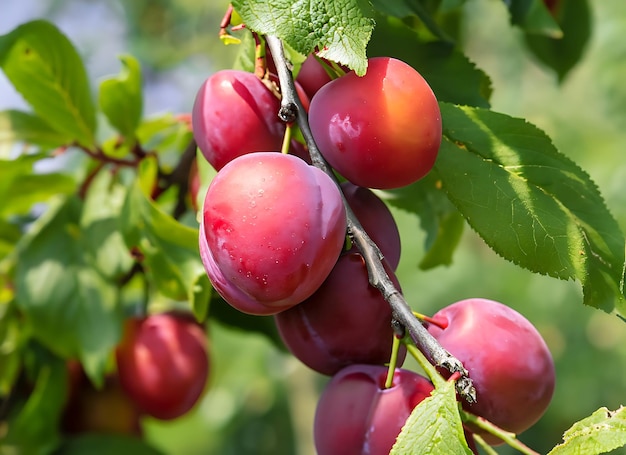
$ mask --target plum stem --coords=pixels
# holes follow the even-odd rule
[[[394,334],[393,337],[392,347],[392,351],[388,368],[387,376],[384,385],[385,389],[391,388],[393,385],[393,381],[395,370],[397,365],[398,355],[401,343],[401,339]]]
[[[443,330],[445,330],[448,326],[448,321],[444,318],[440,317],[434,318],[436,317],[431,317],[414,311],[413,314],[419,319],[423,321],[436,326]]]
[[[432,364],[447,370],[451,373],[459,372],[461,377],[456,383],[457,391],[462,398],[471,403],[476,402],[476,393],[467,371],[459,360],[444,349],[415,316],[407,302],[395,286],[385,270],[382,262],[383,256],[377,245],[368,235],[351,209],[341,192],[347,216],[348,234],[361,253],[366,263],[370,284],[378,289],[391,307],[394,319],[400,323],[408,332],[413,342]],[[289,63],[285,55],[282,42],[278,37],[267,35],[266,39],[276,66],[282,93],[281,105],[278,115],[286,123],[297,122],[308,147],[312,164],[327,174],[338,186],[339,184],[331,168],[322,155],[314,140],[308,121],[308,116],[297,94]]]
[[[283,141],[281,147],[281,153],[286,154],[288,154],[290,146],[292,133],[292,127],[291,123],[286,125],[285,133],[283,137]]]
[[[471,437],[473,437],[475,442],[484,450],[487,455],[498,455],[497,451],[494,449],[487,443],[484,440],[481,436],[476,434],[472,434]]]
[[[461,415],[463,422],[470,423],[486,431],[490,434],[498,437],[508,445],[525,455],[539,455],[539,453],[528,447],[517,438],[515,434],[502,429],[485,419],[465,411],[461,409]],[[482,446],[481,440],[477,436],[476,439]]]

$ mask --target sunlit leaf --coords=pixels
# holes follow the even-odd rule
[[[143,102],[141,82],[141,71],[139,63],[136,59],[129,55],[124,55],[119,58],[123,65],[123,69],[118,76],[107,79],[101,82],[99,94],[99,103],[109,122],[119,131],[121,135],[129,139],[134,139],[135,131],[139,124],[143,108]]]
[[[35,203],[44,203],[54,196],[72,194],[78,187],[73,177],[58,173],[34,173],[34,165],[42,157],[39,155],[23,155],[13,160],[0,160],[0,207],[0,215],[4,216],[27,213]]]
[[[618,448],[626,446],[626,408],[621,407],[615,411],[610,411],[606,408],[601,408],[596,411],[590,416],[576,423],[564,433],[563,442],[550,451],[548,455],[596,455],[610,452]]]
[[[391,450],[390,455],[471,455],[472,453],[465,440],[461,419],[456,398],[455,385],[453,381],[445,381],[432,392],[431,396],[422,401],[413,411],[409,417]]]
[[[72,136],[63,133],[54,128],[35,114],[14,110],[0,111],[0,146],[21,143],[38,146],[45,149],[51,149],[68,144],[72,141]]]
[[[98,237],[93,230],[90,237],[81,227],[82,201],[75,197],[70,198],[52,208],[36,222],[29,233],[18,244],[19,260],[16,265],[15,277],[16,303],[32,326],[34,336],[57,354],[64,357],[79,357],[91,378],[97,383],[101,381],[110,353],[119,340],[122,317],[119,301],[119,291],[116,284],[110,280],[99,270],[92,254],[94,244],[105,243],[109,233],[101,231]]]
[[[208,295],[202,288],[208,285],[208,281],[198,279],[206,273],[200,259],[198,243],[198,230],[184,225],[158,208],[155,204],[144,195],[136,184],[130,189],[121,218],[123,222],[122,228],[127,246],[138,251],[143,258],[142,262],[151,281],[164,295],[176,300],[188,300],[193,308],[195,298],[204,298]]]
[[[248,28],[259,33],[278,36],[299,53],[306,55],[317,49],[320,57],[346,65],[360,75],[364,74],[367,68],[366,47],[371,35],[374,23],[371,17],[371,8],[368,3],[361,0],[308,0],[295,2],[290,0],[278,0],[269,2],[262,0],[234,0],[233,5]]]
[[[72,138],[80,144],[89,147],[94,146],[96,125],[95,111],[85,68],[81,58],[70,41],[55,25],[43,20],[36,20],[21,25],[9,33],[0,37],[0,66],[11,83],[30,105],[41,119],[49,124],[60,133]]]
[[[531,271],[564,279],[576,278],[583,284],[584,303],[611,312],[615,307],[622,314],[626,314],[624,302],[624,238],[617,223],[608,210],[596,186],[588,175],[568,158],[557,151],[545,133],[527,122],[483,109],[460,107],[442,103],[441,108],[444,121],[444,140],[434,169],[441,180],[445,191],[470,224],[494,251],[505,258]]]

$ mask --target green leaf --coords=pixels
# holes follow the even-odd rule
[[[134,261],[128,250],[121,232],[120,216],[127,192],[126,187],[113,179],[113,174],[106,172],[100,172],[92,182],[86,195],[80,219],[80,226],[81,232],[85,239],[92,239],[85,244],[86,259],[105,277],[111,279],[118,279],[130,270]]]
[[[457,210],[441,214],[439,220],[437,233],[433,241],[428,245],[426,254],[419,263],[419,269],[426,270],[442,265],[450,266],[452,263],[453,254],[460,242],[465,224],[465,220]]]
[[[591,13],[587,0],[563,0],[558,10],[557,19],[564,36],[560,39],[530,34],[525,35],[527,46],[531,51],[542,63],[556,71],[561,82],[569,72],[580,60],[591,35]]]
[[[72,44],[54,25],[43,20],[35,20],[21,25],[9,33],[0,37],[0,66],[15,88],[33,108],[37,115],[60,133],[69,137],[85,147],[93,147],[96,126],[95,111],[85,68],[81,58]]]
[[[421,0],[403,0],[390,2],[386,0],[372,0],[372,4],[377,11],[385,14],[394,16],[401,19],[413,15],[419,18],[433,36],[443,41],[453,42],[453,40],[439,25],[436,20],[434,15],[435,11],[429,11],[429,8]]]
[[[46,149],[53,149],[68,144],[72,141],[72,137],[57,130],[38,116],[34,114],[13,110],[0,111],[0,148],[11,146],[18,143],[24,143],[37,146]]]
[[[55,455],[108,455],[112,454],[121,455],[164,455],[160,451],[150,446],[143,440],[128,436],[107,434],[86,434],[71,438],[66,440],[58,451],[54,452]]]
[[[278,36],[299,53],[306,55],[317,49],[317,56],[348,66],[360,75],[364,75],[367,67],[366,48],[374,26],[371,6],[363,0],[305,0],[301,1],[285,0],[268,1],[262,0],[236,0],[231,2],[248,28],[262,34]]]
[[[534,272],[564,279],[577,278],[583,286],[584,303],[610,312],[616,307],[622,315],[626,314],[624,302],[624,238],[617,223],[608,210],[597,188],[588,175],[569,159],[557,151],[545,133],[525,121],[487,110],[467,107],[460,107],[441,103],[444,138],[435,167],[435,171],[449,197],[469,223],[495,252],[518,265]]]
[[[508,3],[511,19],[511,23],[520,27],[528,34],[543,35],[553,39],[559,39],[563,37],[563,32],[555,20],[546,6],[543,0],[512,0]]]
[[[6,301],[8,296],[2,295],[8,292],[0,288],[0,396],[7,396],[10,392],[20,372],[23,348],[30,335],[28,328],[24,325],[20,315],[12,301]]]
[[[137,138],[144,149],[154,151],[159,154],[160,164],[165,167],[169,166],[173,169],[177,164],[180,158],[180,151],[184,149],[189,143],[193,136],[190,128],[187,122],[179,117],[176,117],[171,114],[164,115],[152,118],[142,121],[136,132]],[[169,153],[168,157],[162,156]],[[166,158],[170,158],[169,162]]]
[[[67,371],[64,362],[39,348],[31,350],[34,373],[34,388],[26,400],[14,408],[14,412],[6,423],[8,433],[3,437],[2,444],[3,453],[36,454],[50,453],[59,443],[58,424],[67,396]]]
[[[40,174],[22,175],[18,176],[12,180],[11,196],[2,207],[0,213],[4,215],[9,214],[25,214],[36,203],[44,202],[53,196],[69,194],[76,190],[76,183],[74,179],[67,175],[55,173],[49,174]]]
[[[79,357],[93,381],[100,384],[110,353],[119,340],[123,317],[119,303],[119,294],[116,283],[109,281],[98,268],[98,261],[92,256],[93,244],[106,243],[109,234],[103,232],[101,236],[95,236],[93,230],[83,230],[81,224],[83,204],[77,197],[72,197],[57,205],[37,220],[29,232],[18,245],[19,260],[16,265],[15,274],[16,302],[33,329],[33,335],[55,353],[65,358]]]
[[[223,325],[242,331],[248,334],[257,333],[262,334],[274,343],[274,346],[286,352],[286,347],[279,333],[273,316],[260,316],[244,313],[234,308],[224,300],[214,291],[210,305],[210,321],[218,321]]]
[[[15,245],[21,237],[21,232],[18,226],[14,224],[10,223],[5,220],[0,218],[0,259],[0,265],[3,259],[12,251]],[[2,284],[0,280],[0,285]]]
[[[176,300],[188,300],[194,309],[194,299],[207,296],[203,289],[209,282],[198,278],[206,274],[200,259],[198,241],[198,230],[184,225],[162,211],[144,195],[138,185],[134,185],[130,190],[122,212],[123,230],[126,243],[129,248],[137,249],[143,257],[143,264],[150,280],[157,289],[166,296]]]
[[[367,52],[370,57],[379,56],[388,56],[397,58],[411,65],[426,79],[440,101],[483,107],[489,107],[489,98],[491,94],[491,82],[487,75],[472,63],[451,44],[443,42],[426,42],[413,30],[405,25],[401,20],[381,15],[376,15],[376,26]]]
[[[147,149],[153,149],[155,145],[161,142],[163,137],[168,135],[179,126],[179,121],[170,113],[149,118],[142,121],[137,130],[137,136],[141,144]]]
[[[382,192],[381,196],[390,204],[396,207],[419,216],[421,227],[426,234],[425,246],[426,254],[419,263],[419,267],[424,270],[436,267],[440,265],[450,265],[453,254],[460,241],[465,223],[464,219],[456,208],[441,189],[441,181],[436,178],[435,174],[431,173],[416,183],[402,188]]]
[[[138,61],[130,55],[124,55],[119,58],[123,65],[123,69],[117,77],[110,78],[101,82],[99,94],[99,104],[103,112],[112,126],[118,130],[120,134],[128,139],[134,139],[135,132],[140,122],[143,108],[141,69]]]
[[[140,161],[137,174],[137,181],[143,194],[151,194],[158,184],[159,174],[159,163],[157,157],[153,155],[148,155]]]
[[[413,411],[409,417],[391,450],[390,455],[420,455],[424,454],[437,455],[472,455],[465,439],[461,419],[456,398],[455,385],[454,381],[445,381],[436,388],[429,397],[422,401]]]
[[[208,316],[212,293],[212,287],[208,277],[205,273],[201,273],[196,276],[194,281],[191,282],[191,297],[190,301],[193,314],[197,321],[201,322],[205,320]]]
[[[236,56],[233,63],[233,69],[236,69],[249,72],[254,72],[255,62],[256,64],[255,53],[255,46],[256,46],[253,35],[248,31],[241,36],[241,42],[238,46]],[[245,30],[241,31],[245,33]]]
[[[626,408],[621,407],[615,411],[611,411],[603,407],[594,412],[592,415],[576,423],[569,429],[564,434],[563,438],[564,442],[558,445],[550,451],[548,455],[593,455],[605,453],[612,451],[618,448],[626,446]]]
[[[34,173],[33,166],[43,156],[39,155],[23,155],[13,160],[0,160],[0,201],[0,216],[26,214],[35,203],[42,203],[48,201],[53,195],[66,195],[76,191],[76,181],[68,175],[57,173],[40,174]]]

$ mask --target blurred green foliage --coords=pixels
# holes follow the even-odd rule
[[[398,275],[408,301],[415,309],[428,314],[455,301],[470,297],[486,297],[506,303],[529,318],[544,336],[555,357],[558,381],[553,403],[539,423],[519,438],[542,454],[558,443],[564,430],[602,405],[612,410],[626,403],[626,324],[616,317],[583,306],[580,285],[529,273],[497,257],[472,231],[466,229],[451,266],[422,271],[417,267],[423,257],[425,236],[416,216],[394,209],[404,244]],[[510,26],[504,3],[493,0],[471,0],[465,3],[466,20],[459,24],[460,43],[471,59],[492,78],[492,109],[525,118],[546,131],[560,150],[578,162],[595,180],[622,229],[626,231],[626,162],[623,151],[626,123],[626,45],[626,3],[622,0],[590,0],[592,18],[591,39],[579,64],[560,82],[557,75],[537,61],[525,47],[523,32]],[[276,455],[312,455],[312,420],[317,395],[326,379],[309,371],[264,337],[214,323],[210,327],[213,372],[207,394],[194,412],[172,423],[145,421],[147,439],[167,454]],[[190,69],[189,61],[201,61],[200,67],[215,70],[231,66],[238,49],[223,45],[216,36],[227,2],[223,0],[122,0],[113,2],[117,20],[125,26],[127,43],[126,52],[138,58],[147,72],[157,74]],[[72,16],[71,6],[80,0],[51,1],[48,12],[52,21],[62,13],[67,22],[82,20]],[[180,97],[191,101],[198,87],[188,86]],[[197,81],[209,74],[196,74]]]

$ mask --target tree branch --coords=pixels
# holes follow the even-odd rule
[[[178,185],[178,192],[176,205],[173,211],[172,216],[177,219],[187,210],[187,204],[186,200],[189,183],[191,168],[196,156],[197,143],[193,137],[185,148],[176,167],[168,174],[160,175],[159,182],[151,195],[152,199],[157,199],[161,194],[174,185]]]
[[[367,266],[370,284],[379,290],[392,308],[396,329],[402,332],[406,329],[414,343],[435,366],[442,367],[452,373],[458,372],[460,377],[456,384],[457,392],[467,401],[471,403],[476,401],[476,394],[471,380],[461,362],[444,349],[415,316],[403,296],[395,287],[385,270],[382,261],[383,257],[377,245],[370,238],[351,209],[342,193],[347,219],[348,234],[363,256]],[[289,63],[285,56],[281,40],[273,36],[267,36],[266,39],[276,66],[282,94],[281,107],[278,115],[285,122],[297,122],[308,147],[312,163],[327,174],[338,184],[330,166],[326,162],[316,144],[309,126],[308,117],[297,94]]]

